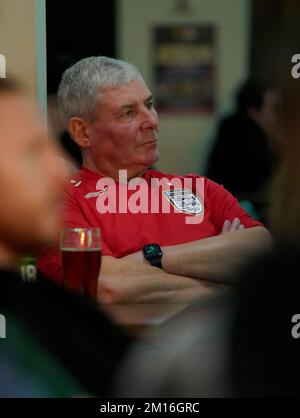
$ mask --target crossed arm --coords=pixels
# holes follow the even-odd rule
[[[163,247],[162,270],[152,266],[145,261],[141,251],[118,259],[107,256],[103,257],[103,262],[99,281],[98,296],[100,301],[106,303],[189,303],[198,300],[202,297],[225,291],[235,284],[232,279],[234,270],[253,253],[269,248],[273,242],[270,233],[263,227],[244,229],[236,218],[232,223],[225,221],[221,235],[179,245]]]
[[[160,304],[169,303],[177,303],[188,304],[201,298],[209,295],[217,290],[222,291],[226,290],[228,286],[221,286],[209,281],[202,280],[198,280],[180,275],[169,274],[162,270],[153,266],[133,263],[125,258],[117,259],[107,256],[103,258],[98,289],[99,300],[104,303],[156,303]]]

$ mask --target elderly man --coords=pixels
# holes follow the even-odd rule
[[[98,308],[76,295],[69,294],[66,290],[49,281],[39,277],[36,283],[24,283],[18,273],[18,263],[22,254],[37,251],[41,246],[53,244],[58,240],[60,225],[60,197],[67,173],[59,158],[60,153],[53,140],[47,137],[45,127],[41,120],[33,101],[28,98],[20,88],[8,80],[0,79],[0,187],[1,193],[0,220],[0,397],[15,396],[27,397],[52,396],[70,396],[87,393],[98,395],[111,395],[111,381],[126,350],[129,339],[118,330],[100,313]]]
[[[99,300],[105,302],[180,302],[189,303],[230,285],[230,272],[252,253],[270,245],[270,235],[262,225],[252,219],[238,204],[235,198],[222,187],[205,178],[195,175],[183,176],[167,175],[148,168],[159,160],[158,143],[158,119],[151,92],[137,69],[129,63],[105,57],[90,57],[80,61],[64,72],[58,94],[63,119],[73,138],[80,147],[83,155],[83,168],[72,178],[64,199],[65,212],[64,223],[65,227],[101,227],[103,243],[103,257],[99,285]],[[61,271],[59,253],[48,253],[47,257],[40,257],[39,268],[56,280],[61,280]],[[169,206],[168,212],[161,209],[167,202]],[[156,197],[159,209],[152,205]],[[139,186],[143,193],[133,192]],[[144,206],[138,207],[143,199]],[[188,188],[184,183],[189,179]]]

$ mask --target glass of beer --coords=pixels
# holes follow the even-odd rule
[[[63,274],[64,284],[67,288],[89,296],[95,299],[97,294],[97,283],[101,265],[101,258],[102,254],[101,249],[101,236],[99,228],[66,228],[61,231],[60,248],[62,256]]]

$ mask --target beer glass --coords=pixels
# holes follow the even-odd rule
[[[60,247],[62,258],[64,284],[68,289],[76,291],[96,299],[97,291],[97,283],[101,265],[101,258],[102,254],[101,249],[101,236],[99,228],[66,228],[61,231]]]

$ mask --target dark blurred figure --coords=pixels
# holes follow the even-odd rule
[[[300,288],[300,272],[299,268],[300,250],[300,143],[299,139],[300,125],[300,81],[291,79],[284,85],[282,101],[282,130],[283,158],[272,189],[270,212],[271,224],[275,238],[276,246],[272,252],[256,259],[242,274],[244,284],[241,289],[239,301],[236,312],[233,332],[232,363],[236,391],[241,396],[278,397],[300,397],[300,328],[299,324],[300,304],[299,300]]]
[[[128,397],[169,397],[174,398],[187,397],[231,397],[235,395],[232,384],[229,358],[230,352],[230,330],[232,315],[232,306],[235,300],[233,291],[226,294],[210,297],[192,305],[168,321],[161,327],[154,337],[145,340],[134,346],[124,364],[116,385],[116,395]]]
[[[261,79],[249,79],[240,88],[237,95],[236,112],[221,121],[216,138],[209,160],[206,173],[209,178],[221,184],[241,201],[248,201],[253,205],[259,219],[265,222],[266,218],[267,195],[270,178],[276,164],[278,143],[278,113],[280,101],[280,93],[275,83]]]
[[[300,247],[293,244],[277,247],[273,252],[262,257],[258,257],[253,264],[242,272],[244,283],[240,291],[240,295],[235,317],[231,353],[231,365],[236,396],[247,397],[300,397],[300,325],[300,304],[299,300],[300,288],[300,276],[299,267]],[[293,317],[298,314],[299,318],[295,317],[292,323]]]
[[[68,292],[40,276],[35,284],[22,282],[17,262],[23,254],[33,253],[45,245],[52,245],[57,242],[60,229],[60,197],[66,177],[65,165],[61,162],[60,151],[52,138],[47,137],[46,128],[42,122],[33,101],[24,93],[22,89],[6,79],[0,79],[0,190],[1,194],[0,217],[0,387],[0,397],[73,396],[81,394],[110,395],[112,379],[116,372],[129,344],[130,340],[105,317],[90,301]]]
[[[62,121],[58,106],[57,97],[57,92],[63,72],[76,61],[71,56],[62,54],[52,57],[48,63],[47,88],[48,119],[48,122],[54,135],[59,141],[66,154],[66,155],[75,166],[75,167],[80,168],[82,164],[82,157],[81,152],[76,142],[72,139],[67,130],[66,130]]]

